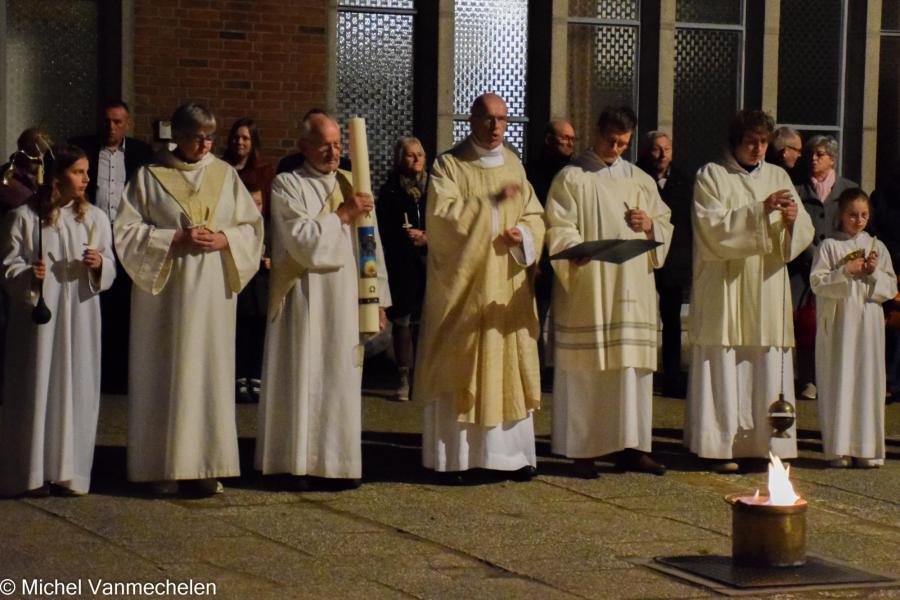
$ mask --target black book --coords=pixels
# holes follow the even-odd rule
[[[573,259],[588,257],[594,260],[619,264],[624,262],[662,245],[659,241],[642,239],[613,239],[609,240],[596,240],[583,242],[560,252],[550,257],[550,260]]]

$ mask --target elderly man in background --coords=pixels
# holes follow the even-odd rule
[[[810,287],[810,271],[820,243],[835,231],[835,215],[837,211],[837,199],[844,190],[859,187],[856,183],[837,175],[835,168],[838,159],[839,145],[833,136],[816,135],[810,138],[805,147],[808,175],[796,188],[800,201],[811,219],[815,232],[813,242],[789,266],[791,277],[791,290],[797,317],[795,324],[797,363],[797,388],[801,398],[811,400],[817,397],[815,382],[815,297]]]
[[[673,146],[671,137],[664,131],[651,131],[645,135],[640,150],[637,165],[653,178],[662,199],[671,211],[671,222],[674,229],[670,249],[664,265],[655,271],[656,288],[659,295],[659,308],[663,329],[662,337],[663,375],[662,393],[667,397],[684,398],[686,394],[686,378],[681,369],[681,307],[687,301],[690,292],[693,242],[691,218],[693,205],[692,198],[693,180],[672,165]]]
[[[508,121],[507,103],[494,93],[477,97],[471,108],[469,137],[436,160],[431,175],[427,204],[429,246],[423,325],[414,390],[415,398],[424,400],[423,465],[440,473],[447,484],[466,483],[469,469],[480,468],[513,473],[515,479],[530,479],[536,471],[536,453],[532,412],[539,407],[541,393],[537,347],[538,325],[532,284],[533,266],[541,249],[545,230],[541,206],[515,153],[503,144]]]
[[[358,247],[354,223],[357,217],[374,209],[372,195],[353,192],[350,173],[338,169],[342,148],[340,127],[333,118],[322,112],[310,113],[301,126],[300,147],[305,159],[297,170],[277,175],[273,185],[270,213],[272,232],[272,276],[255,463],[264,474],[286,474],[287,487],[298,491],[310,488],[309,476],[319,478],[318,483],[333,490],[357,487],[362,477],[361,438],[361,409],[362,349],[359,336],[358,295]],[[385,319],[383,308],[391,304],[381,244],[376,228],[377,257],[382,327]]]
[[[685,444],[718,472],[738,472],[737,458],[762,459],[771,451],[786,460],[797,456],[796,433],[785,439],[772,438],[767,409],[783,389],[786,401],[794,401],[792,353],[791,302],[786,265],[810,244],[815,230],[785,171],[763,160],[774,128],[772,117],[759,110],[743,110],[734,117],[730,126],[730,149],[720,161],[700,168],[694,188],[694,260],[690,326],[692,349],[687,411],[685,417]]]
[[[801,180],[804,166],[800,161],[803,151],[803,145],[800,133],[794,129],[786,126],[780,126],[774,132],[773,138],[766,152],[766,161],[770,163],[781,167],[787,171],[793,181],[797,183]]]
[[[526,164],[526,174],[542,206],[546,204],[548,191],[555,176],[571,161],[575,146],[576,134],[572,125],[567,119],[554,119],[546,124],[544,143],[538,157]],[[554,274],[548,253],[545,248],[541,253],[535,281],[535,290],[539,323],[541,330],[538,341],[542,369],[547,366],[544,346],[544,322],[549,312]],[[542,372],[542,385],[544,390],[549,390],[552,382],[552,374]]]
[[[112,225],[117,217],[125,186],[139,168],[153,160],[153,151],[148,144],[128,136],[133,124],[128,106],[123,100],[109,100],[100,110],[98,134],[73,138],[70,143],[83,149],[88,157],[89,164],[87,196],[89,201],[102,210]],[[132,282],[128,276],[118,276],[114,281],[112,287],[100,296],[101,311],[103,322],[101,346],[101,366],[102,390],[107,393],[127,393],[128,373],[130,306]],[[121,274],[124,270],[116,255],[116,270]]]

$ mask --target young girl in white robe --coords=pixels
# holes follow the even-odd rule
[[[885,344],[884,316],[880,304],[897,295],[897,281],[886,246],[864,231],[870,216],[870,200],[862,190],[855,188],[845,191],[838,199],[838,229],[832,237],[821,244],[811,269],[811,286],[817,298],[816,371],[818,386],[818,408],[824,455],[832,467],[841,468],[852,465],[862,468],[880,467],[885,459],[884,424],[886,381],[884,352]]]
[[[103,212],[87,202],[84,195],[88,180],[88,159],[76,146],[57,147],[49,191],[39,203],[36,198],[7,215],[2,232],[2,279],[9,297],[10,310],[4,366],[5,376],[0,417],[0,495],[59,493],[63,495],[84,495],[89,489],[100,398],[100,292],[109,288],[115,276],[110,223]],[[31,318],[42,284],[44,300],[52,316],[48,323],[37,325]],[[42,252],[39,248],[39,230],[42,235]]]

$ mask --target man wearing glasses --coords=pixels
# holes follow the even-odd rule
[[[535,472],[536,457],[532,411],[538,408],[541,398],[537,346],[538,326],[532,288],[533,266],[543,242],[544,228],[541,206],[515,153],[504,142],[509,117],[505,101],[495,94],[483,94],[474,101],[469,119],[471,135],[436,160],[432,171],[426,211],[429,241],[426,289],[419,359],[413,394],[424,402],[423,465],[439,473],[439,478],[449,484],[472,483],[471,469],[480,468],[510,474],[515,479],[530,479]]]

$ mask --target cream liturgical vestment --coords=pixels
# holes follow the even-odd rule
[[[699,170],[694,190],[694,269],[690,316],[690,338],[693,345],[684,440],[689,449],[704,458],[766,457],[770,449],[783,459],[796,457],[796,437],[793,427],[788,438],[771,438],[772,431],[768,421],[768,408],[782,390],[787,400],[794,404],[793,368],[790,348],[794,345],[791,296],[786,264],[811,243],[815,230],[785,170],[764,161],[748,173],[729,153],[722,163],[709,163]],[[790,190],[799,210],[791,232],[785,226],[780,210],[766,214],[763,203],[772,192]]]
[[[547,200],[548,242],[550,256],[585,241],[612,239],[647,239],[646,233],[632,231],[625,222],[627,208],[643,209],[653,220],[652,238],[663,245],[618,265],[594,260],[580,268],[567,260],[554,261],[556,280],[553,297],[555,368],[552,451],[574,458],[594,457],[631,447],[650,452],[652,439],[652,376],[657,360],[658,314],[654,269],[663,265],[671,239],[670,211],[658,194],[656,183],[646,173],[621,159],[609,166],[590,150],[561,171],[553,181]]]
[[[358,251],[355,227],[343,224],[334,210],[352,193],[350,173],[343,171],[322,174],[306,163],[299,170],[279,175],[273,184],[271,210],[272,242],[272,279],[255,461],[256,467],[266,474],[284,473],[334,478],[361,478],[361,403],[362,351],[359,335],[358,293]],[[391,304],[381,244],[376,227],[378,286],[382,308]]]
[[[538,325],[533,290],[533,273],[527,266],[534,263],[536,250],[542,247],[545,226],[540,205],[515,154],[502,145],[490,151],[478,147],[469,138],[436,160],[431,176],[427,205],[428,241],[427,281],[414,394],[426,402],[423,438],[423,464],[438,471],[457,471],[478,468],[513,470],[536,464],[532,411],[540,406],[540,388],[537,346]],[[523,237],[523,245],[511,248],[499,239],[503,231],[517,226]],[[520,185],[520,193],[498,202],[494,199],[503,186],[510,184]]]
[[[886,379],[884,354],[885,340],[884,315],[880,304],[897,295],[897,280],[887,248],[879,241],[874,244],[871,236],[864,231],[853,237],[840,232],[821,244],[811,270],[811,285],[816,297],[817,332],[816,337],[816,369],[819,418],[825,457],[830,460],[845,456],[870,459],[876,463],[883,463],[885,452],[884,422]],[[876,270],[870,275],[853,278],[845,273],[846,256],[859,249],[867,254],[874,248],[878,255]]]
[[[210,154],[196,163],[184,163],[167,151],[159,156],[160,164],[141,168],[126,188],[115,224],[116,247],[120,260],[133,281],[129,389],[128,474],[131,481],[194,479],[234,476],[239,474],[234,392],[236,297],[259,267],[263,235],[263,219],[233,168]],[[170,247],[176,229],[205,224],[210,230],[224,232],[229,246],[222,251],[205,253],[182,245]]]
[[[56,223],[43,226],[43,256],[38,253],[39,217],[29,205],[21,206],[10,213],[4,222],[1,254],[4,284],[9,297],[9,318],[5,350],[3,401],[0,411],[0,495],[18,494],[51,482],[81,493],[88,493],[93,456],[100,398],[100,338],[101,322],[99,293],[110,287],[115,276],[115,264],[109,222],[100,209],[88,204],[81,223],[71,203],[59,210]],[[44,298],[52,316],[48,323],[39,326],[32,322],[31,313],[38,299],[38,285],[32,274],[32,263],[41,257],[47,268],[43,286]],[[88,245],[102,254],[102,265],[99,273],[91,271],[81,260]]]

